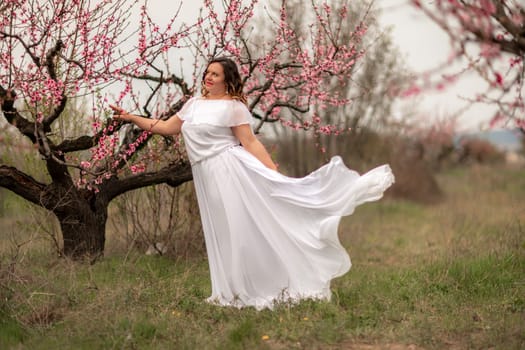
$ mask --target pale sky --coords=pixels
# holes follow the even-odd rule
[[[384,11],[379,21],[386,27],[390,27],[394,42],[399,47],[408,66],[416,72],[422,72],[435,67],[446,60],[450,52],[447,35],[421,13],[408,4],[409,0],[375,0],[375,5]],[[460,97],[473,97],[482,82],[472,76],[467,76],[441,94],[424,93],[418,98],[421,103],[420,108],[422,117],[427,115],[433,118],[443,118],[456,112],[466,103]],[[479,129],[485,126],[492,113],[492,109],[482,106],[473,106],[459,120],[459,129]],[[166,23],[178,8],[180,1],[173,1],[149,0],[148,5],[149,11],[153,18],[161,23]],[[181,21],[192,23],[196,17],[202,2],[193,0],[194,1],[183,1],[180,15]],[[214,0],[218,8],[222,8],[222,0]],[[269,2],[260,1],[260,7]]]
[[[450,51],[448,35],[422,13],[409,4],[409,0],[375,0],[376,4],[383,12],[380,18],[381,23],[387,27],[391,27],[393,40],[404,54],[408,66],[416,72],[424,72],[432,69],[447,61]],[[485,86],[485,82],[472,74],[467,74],[454,85],[442,93],[425,93],[420,96],[421,102],[420,108],[422,113],[437,113],[439,118],[453,114],[467,104],[463,98],[468,97],[474,97],[477,92],[482,92],[481,87]],[[485,129],[494,109],[490,107],[479,105],[474,105],[464,112],[459,119],[459,128],[473,130]],[[455,72],[461,70],[462,65],[458,65],[450,71]]]

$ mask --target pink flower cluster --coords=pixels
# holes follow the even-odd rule
[[[216,30],[212,37],[213,41],[231,55],[235,56],[240,64],[242,74],[249,77],[245,84],[245,90],[251,98],[258,101],[257,109],[262,111],[268,120],[281,120],[281,124],[297,130],[312,127],[312,122],[297,122],[286,119],[286,113],[281,113],[286,109],[300,110],[307,114],[313,106],[322,109],[332,106],[341,106],[350,103],[349,99],[327,91],[325,86],[336,77],[341,85],[351,82],[352,68],[365,53],[358,48],[362,37],[366,34],[367,28],[364,23],[357,23],[351,35],[352,40],[338,40],[339,27],[348,15],[347,4],[341,4],[336,12],[327,0],[317,5],[311,5],[316,21],[308,27],[308,37],[292,28],[287,7],[281,6],[279,13],[279,21],[273,30],[273,35],[258,43],[258,47],[265,49],[257,56],[247,61],[244,43],[234,35],[228,36],[230,22],[245,23],[252,14],[252,9],[249,5],[241,9],[240,1],[230,1],[226,20],[221,22],[217,13],[214,9],[211,1],[206,1],[210,26],[215,26]],[[339,133],[338,128],[331,125],[318,127],[320,133]],[[203,43],[208,39],[206,28],[201,28],[201,39]],[[232,32],[240,32],[234,28]]]

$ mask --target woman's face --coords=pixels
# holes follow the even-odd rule
[[[225,81],[224,70],[221,64],[217,62],[212,62],[208,67],[205,76],[204,81],[206,89],[210,95],[222,95],[226,93],[226,86]]]

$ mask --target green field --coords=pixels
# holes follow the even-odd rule
[[[24,217],[11,215],[1,219],[4,235],[0,237],[1,260],[0,271],[0,349],[489,349],[525,349],[525,170],[478,167],[453,169],[437,176],[446,196],[441,203],[428,206],[387,198],[361,207],[350,217],[344,219],[340,228],[340,238],[349,251],[354,265],[349,273],[333,282],[333,297],[331,302],[306,301],[296,306],[282,305],[273,310],[236,309],[215,307],[202,302],[211,292],[205,258],[188,260],[142,255],[136,252],[121,253],[109,245],[106,257],[92,265],[72,262],[54,257],[48,241],[32,235],[31,230],[23,229],[16,242],[31,241],[17,251],[11,232],[24,225]]]

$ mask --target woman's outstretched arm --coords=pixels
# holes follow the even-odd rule
[[[262,143],[255,137],[251,128],[249,124],[245,124],[237,126],[231,128],[234,134],[239,140],[244,148],[258,159],[267,167],[273,170],[277,171],[277,167],[271,158],[269,154]]]
[[[167,136],[176,134],[180,133],[181,127],[183,122],[177,115],[171,116],[168,120],[152,119],[139,116],[127,113],[125,110],[117,106],[111,105],[109,106],[114,112],[113,118],[124,121],[131,122],[136,125],[141,129],[149,131],[153,133]]]

